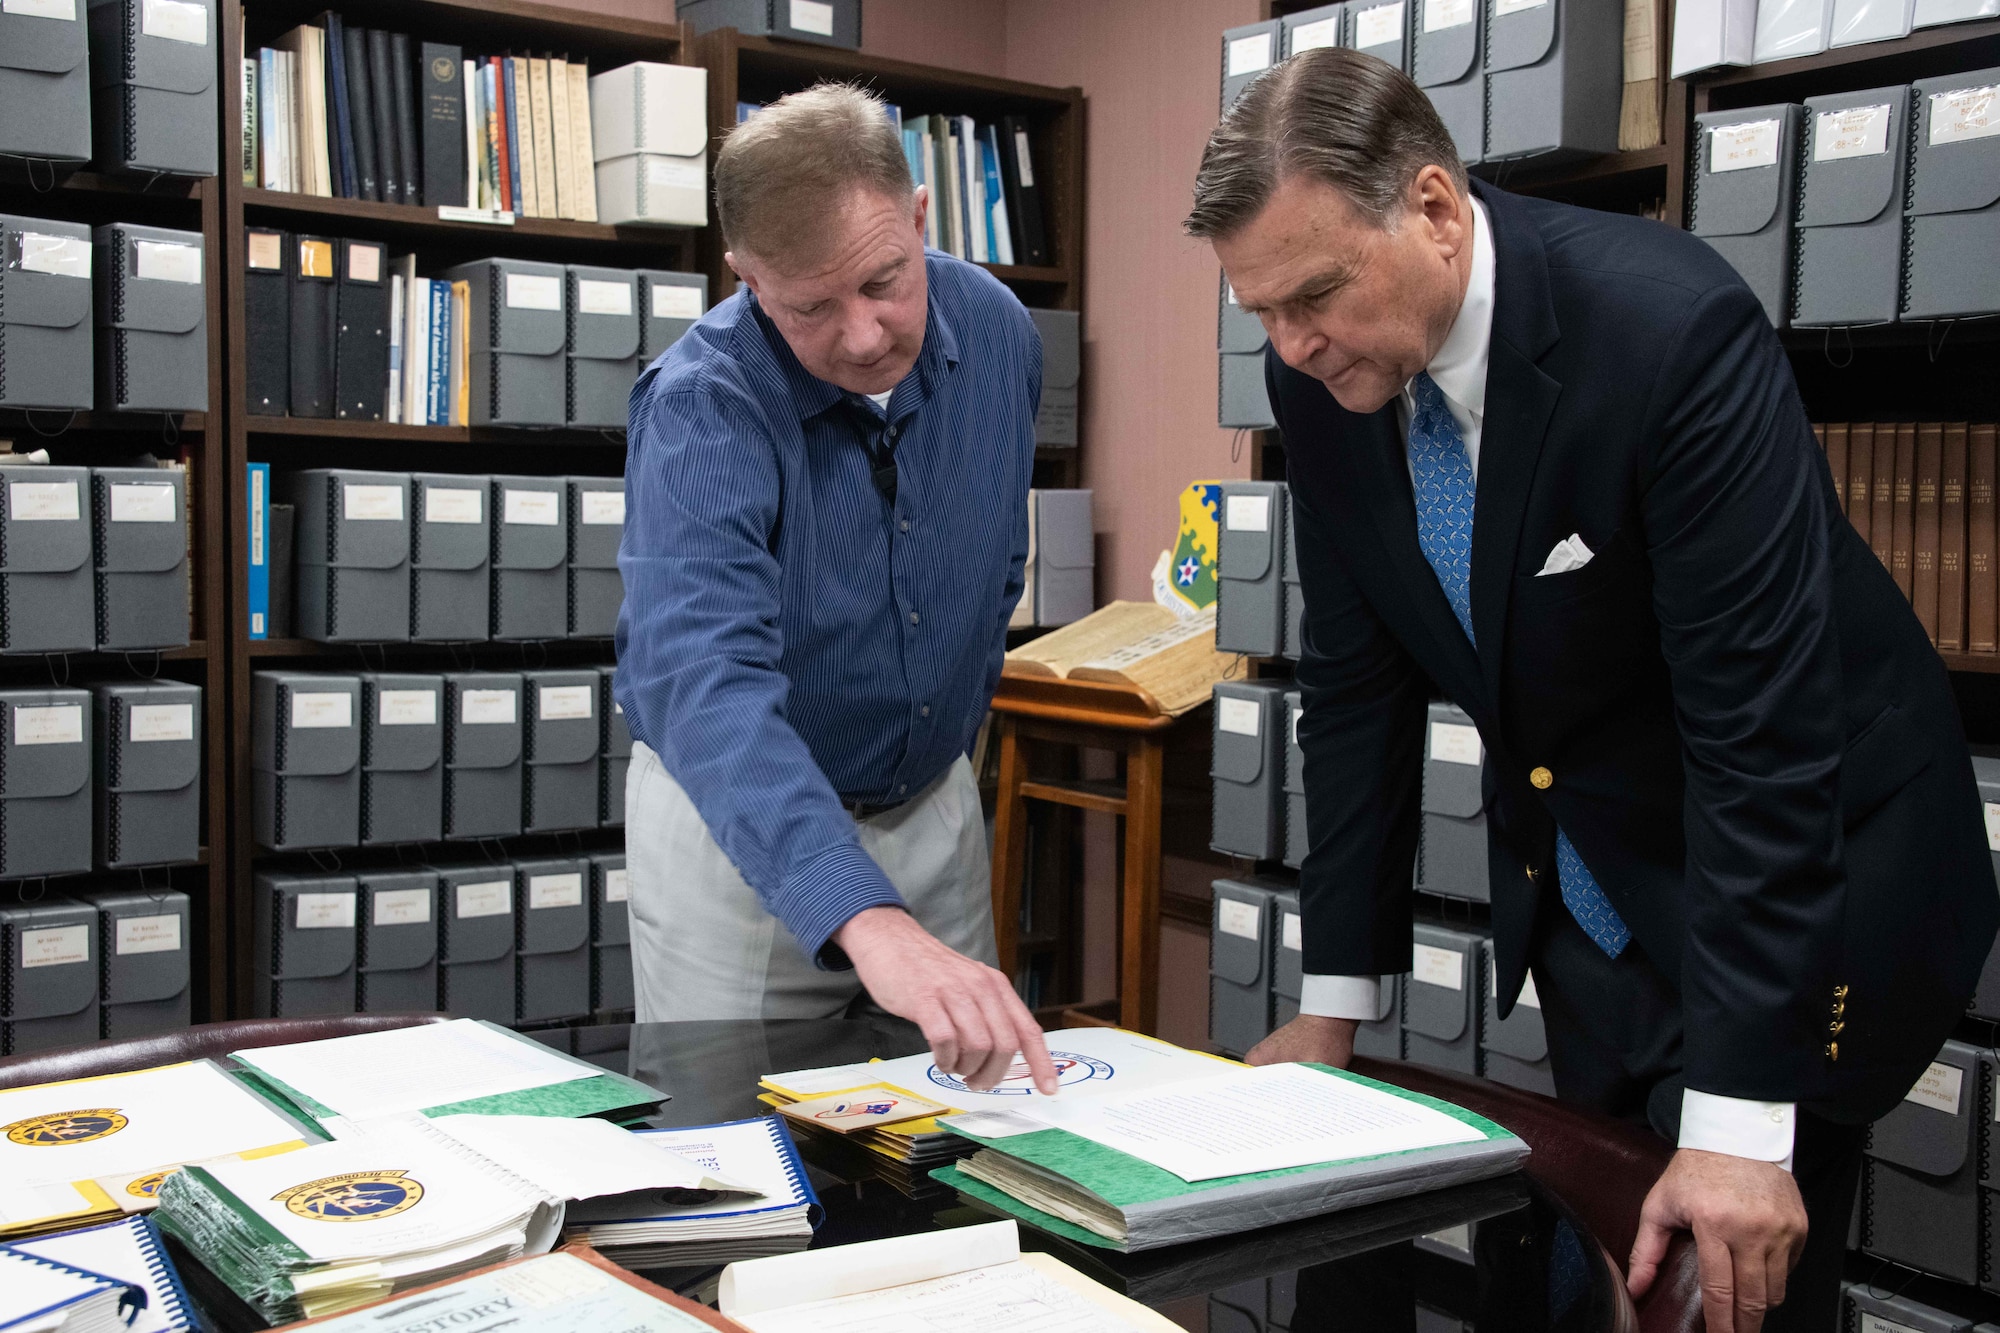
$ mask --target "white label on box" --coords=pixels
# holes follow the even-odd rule
[[[343,518],[347,521],[400,521],[404,517],[403,488],[392,485],[372,485],[342,484]]]
[[[21,932],[21,967],[28,968],[87,963],[89,959],[89,927],[84,924],[25,930]]]
[[[1336,16],[1300,25],[1292,31],[1291,55],[1295,55],[1311,50],[1339,46],[1340,16]]]
[[[117,955],[179,951],[182,946],[181,916],[177,913],[164,913],[154,915],[117,918],[114,947]]]
[[[1355,45],[1358,50],[1396,43],[1401,38],[1404,21],[1404,0],[1396,0],[1396,2],[1360,11],[1355,17]]]
[[[2000,803],[1986,802],[1984,808],[1986,830],[1991,852],[2000,852]]]
[[[1828,161],[1883,154],[1888,151],[1887,137],[1891,106],[1884,104],[1820,113],[1816,117],[1814,161]]]
[[[436,725],[438,691],[427,689],[382,690],[378,696],[378,726]]]
[[[675,284],[662,284],[651,287],[651,315],[657,319],[699,319],[702,314],[702,291],[698,287]]]
[[[195,245],[147,240],[135,241],[134,274],[137,279],[173,282],[188,285],[198,285],[202,282],[201,249]]]
[[[304,893],[297,895],[295,929],[312,929],[354,928],[356,893],[350,891],[331,893]]]
[[[1424,0],[1424,32],[1428,34],[1471,24],[1474,16],[1473,0]]]
[[[618,526],[623,524],[625,519],[625,496],[623,491],[585,491],[581,493],[580,520],[583,525],[591,526],[600,525]]]
[[[1016,130],[1015,135],[1016,160],[1021,189],[1029,189],[1035,186],[1029,137],[1025,130]]]
[[[1871,1312],[1863,1311],[1860,1320],[1860,1333],[1918,1333],[1917,1330],[1907,1325],[1889,1320]]]
[[[1482,752],[1480,738],[1476,727],[1460,724],[1432,722],[1430,726],[1431,736],[1431,759],[1439,761],[1475,766],[1481,764]]]
[[[1421,983],[1457,991],[1464,989],[1464,955],[1454,950],[1416,943],[1413,947],[1412,975],[1414,980]]]
[[[143,35],[199,46],[207,46],[207,11],[205,6],[185,0],[143,0],[141,26]]]
[[[1777,163],[1782,120],[1771,119],[1714,127],[1710,133],[1710,173],[1717,174],[1749,168],[1771,166]]]
[[[706,183],[703,159],[691,159],[661,155],[645,155],[646,184],[651,188],[678,190],[704,190]]]
[[[629,900],[629,884],[628,871],[624,869],[607,870],[605,877],[605,902],[625,902]]]
[[[534,910],[581,906],[583,901],[582,892],[582,877],[579,872],[529,876],[529,909]]]
[[[1904,1100],[1922,1105],[1956,1116],[1961,1110],[1963,1071],[1959,1067],[1941,1062],[1933,1062],[1905,1096]]]
[[[135,743],[173,741],[189,741],[194,738],[193,703],[171,703],[166,704],[135,705],[130,710],[130,741]]]
[[[1989,85],[1954,90],[1931,95],[1929,143],[1933,146],[1987,137],[2000,133],[2000,115],[1996,115],[1995,99],[2000,88]]]
[[[543,526],[557,526],[560,522],[559,496],[555,492],[506,489],[504,493],[503,518],[504,523]]]
[[[1302,952],[1302,918],[1299,913],[1287,912],[1282,914],[1281,939],[1281,949]]]
[[[507,880],[497,880],[458,885],[456,892],[456,917],[462,919],[511,914],[512,906],[512,882]]]
[[[1516,1004],[1537,1010],[1541,1009],[1532,972],[1524,978],[1523,986]],[[1498,970],[1497,966],[1489,971],[1489,989],[1493,998],[1498,999]]]
[[[75,481],[60,482],[12,482],[8,484],[9,517],[12,522],[43,521],[78,521],[80,517],[79,487]]]
[[[349,281],[375,283],[380,281],[381,267],[384,252],[382,247],[371,245],[350,245],[348,252],[349,260]]]
[[[1270,528],[1270,496],[1258,494],[1229,495],[1225,512],[1225,524],[1228,530],[1243,532],[1267,532]]]
[[[175,487],[169,483],[114,483],[110,488],[110,520],[115,523],[174,523],[177,515]]]
[[[562,284],[559,276],[508,272],[505,284],[505,304],[509,308],[560,312],[563,308]]]
[[[834,32],[835,9],[833,4],[820,0],[789,0],[789,26],[796,30],[831,37]]]
[[[592,685],[544,686],[538,689],[538,716],[541,721],[586,720],[593,716],[593,702],[596,691]]]
[[[483,509],[481,490],[468,488],[441,488],[427,487],[424,493],[424,522],[434,524],[460,524],[475,525],[481,522]]]
[[[372,910],[373,924],[377,926],[424,924],[431,920],[431,891],[419,888],[376,892],[372,897]]]
[[[1517,13],[1546,6],[1550,0],[1495,0],[1494,17],[1504,17]]]
[[[353,725],[352,703],[353,695],[347,692],[301,692],[292,694],[291,723],[292,729],[341,729]]]
[[[622,316],[629,316],[633,313],[632,288],[625,282],[583,279],[578,282],[578,308],[581,313]]]
[[[516,721],[516,691],[509,689],[467,689],[461,697],[461,725],[511,724]]]
[[[1236,39],[1229,42],[1227,67],[1229,78],[1264,70],[1272,64],[1272,33],[1261,32]]]
[[[1217,700],[1217,726],[1220,731],[1231,734],[1255,737],[1260,734],[1262,707],[1254,700],[1224,696]]]
[[[1220,897],[1216,902],[1218,930],[1224,934],[1253,941],[1259,940],[1261,936],[1261,912],[1255,904]]]
[[[83,711],[81,705],[72,704],[35,707],[18,707],[15,711],[15,745],[19,747],[56,744],[81,744],[83,739]]]
[[[4,0],[0,5],[0,12],[10,15],[37,17],[70,21],[76,21],[75,0]]]
[[[91,243],[86,239],[29,232],[21,232],[19,263],[21,270],[51,275],[88,279],[91,275]]]

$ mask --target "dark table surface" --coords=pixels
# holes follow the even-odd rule
[[[1133,1255],[1088,1248],[1023,1227],[1023,1247],[1051,1252],[1095,1279],[1162,1312],[1185,1328],[1222,1333],[1315,1333],[1333,1329],[1428,1333],[1609,1330],[1615,1324],[1615,1280],[1596,1243],[1561,1201],[1520,1174],[1505,1178],[1227,1238]],[[770,1073],[907,1055],[926,1049],[918,1030],[898,1019],[876,1018],[811,1021],[722,1021],[598,1026],[534,1033],[549,1044],[644,1082],[671,1095],[653,1123],[663,1126],[699,1125],[769,1113],[757,1099],[759,1078]],[[914,1198],[872,1170],[877,1159],[862,1149],[801,1139],[799,1145],[825,1212],[814,1248],[994,1220],[995,1216],[934,1182]],[[696,1297],[712,1294],[716,1270],[660,1270],[646,1275]]]

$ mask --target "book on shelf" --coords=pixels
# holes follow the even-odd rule
[[[369,67],[370,106],[374,129],[380,177],[381,200],[391,203],[407,203],[402,189],[404,176],[399,139],[393,129],[395,97],[392,74],[393,58],[388,31],[370,28],[365,34]]]
[[[1660,59],[1657,22],[1659,0],[1624,0],[1623,77],[1618,143],[1621,152],[1654,147],[1662,142]]]
[[[1080,620],[1006,653],[1002,678],[1057,679],[1115,685],[1138,691],[1162,713],[1178,716],[1211,699],[1212,686],[1237,668],[1238,655],[1216,651],[1214,640],[1215,612],[1212,606],[1185,620],[1155,603],[1115,601]]]
[[[931,207],[926,223],[926,243],[968,261],[997,264],[1046,264],[1040,194],[1033,187],[1025,124],[1021,117],[1003,117],[1000,122],[981,123],[968,116],[929,115],[903,118],[901,130],[904,152],[916,184],[928,187]]]

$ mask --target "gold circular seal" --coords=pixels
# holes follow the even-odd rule
[[[23,1146],[68,1146],[101,1140],[127,1127],[128,1119],[119,1111],[108,1107],[52,1113],[22,1119],[0,1128],[9,1142]]]
[[[309,1220],[345,1222],[382,1219],[406,1211],[422,1199],[425,1187],[402,1171],[376,1170],[345,1173],[304,1183],[273,1196],[274,1201],[282,1201],[291,1213]]]
[[[459,79],[460,71],[456,63],[449,59],[441,57],[433,60],[432,67],[433,78],[440,83],[449,83]]]
[[[138,1177],[128,1182],[125,1189],[128,1194],[136,1198],[147,1199],[157,1198],[167,1178],[172,1174],[172,1170],[162,1170]]]

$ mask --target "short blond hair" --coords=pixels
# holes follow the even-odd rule
[[[728,249],[769,259],[807,257],[825,237],[827,217],[858,189],[905,201],[913,197],[914,187],[899,133],[881,98],[854,84],[827,82],[787,96],[759,110],[728,133],[716,157],[714,173],[718,220]]]

